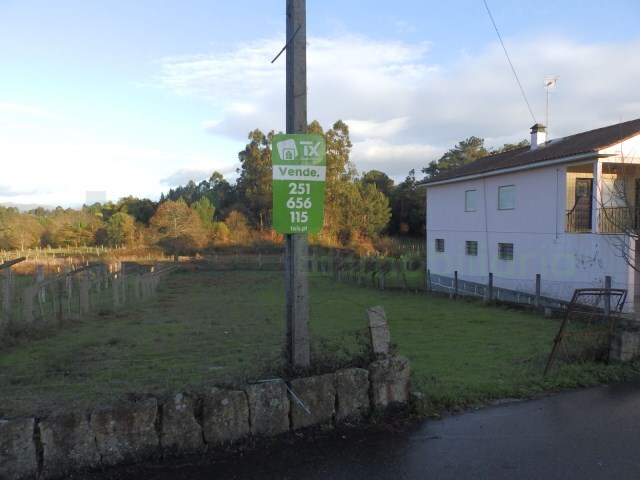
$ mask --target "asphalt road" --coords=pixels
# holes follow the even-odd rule
[[[241,452],[204,463],[197,462],[166,464],[150,464],[104,472],[100,475],[86,476],[87,480],[143,479],[174,480],[249,479],[372,480],[505,479],[586,480],[597,479],[640,480],[640,379],[627,383],[604,386],[554,395],[531,401],[513,402],[448,417],[395,428],[362,432],[350,431],[318,436],[302,435],[267,443],[263,448]]]

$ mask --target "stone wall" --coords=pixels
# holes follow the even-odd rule
[[[610,363],[622,363],[634,360],[640,356],[640,332],[636,331],[620,331],[611,335],[610,341],[609,360]]]
[[[310,426],[358,421],[373,413],[386,413],[407,405],[410,375],[409,361],[404,357],[398,356],[377,360],[367,369],[351,368],[334,373],[285,381],[280,379],[267,380],[250,385],[243,390],[230,390],[214,388],[198,397],[179,393],[161,403],[154,398],[107,408],[98,408],[89,413],[76,411],[56,413],[41,419],[0,420],[0,480],[39,479],[54,479],[63,478],[78,472],[102,467],[134,463],[162,454],[178,455],[200,452],[226,446],[250,437],[257,438],[276,435]]]

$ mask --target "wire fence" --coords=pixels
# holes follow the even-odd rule
[[[560,280],[547,279],[538,274],[531,278],[513,278],[491,274],[479,276],[465,275],[460,277],[456,271],[445,273],[434,273],[424,268],[424,260],[418,257],[409,255],[399,258],[369,257],[359,258],[348,254],[331,257],[323,271],[331,273],[337,280],[382,290],[389,289],[400,289],[406,291],[446,294],[452,297],[462,296],[475,298],[490,302],[514,304],[537,309],[566,310],[575,290],[582,288],[608,288],[627,289],[628,285],[618,282],[608,275],[592,281]],[[624,307],[625,321],[635,321],[635,306],[633,295]],[[318,259],[312,258],[309,269],[313,271],[313,264]]]
[[[196,259],[182,259],[176,267],[173,263],[67,265],[33,272],[30,276],[13,275],[10,268],[3,268],[2,328],[13,328],[18,325],[55,327],[34,338],[64,337],[68,349],[54,350],[46,340],[33,349],[19,336],[5,346],[13,355],[0,355],[0,418],[42,412],[61,407],[87,408],[92,405],[116,402],[130,397],[198,391],[207,386],[233,386],[270,375],[281,375],[285,368],[283,351],[285,340],[282,298],[273,302],[265,291],[265,285],[281,276],[272,272],[285,268],[282,253],[256,254],[209,255]],[[329,277],[336,281],[369,288],[465,295],[560,309],[565,303],[542,293],[563,287],[561,283],[546,282],[539,278],[520,280],[520,291],[494,285],[509,279],[494,276],[491,283],[481,277],[456,280],[456,275],[435,275],[425,270],[423,260],[414,256],[387,258],[374,256],[361,258],[349,253],[312,251],[308,258],[308,270],[312,276]],[[337,325],[329,332],[318,328],[317,323],[311,330],[312,366],[321,369],[337,368],[366,357],[370,350],[368,327],[354,328]],[[338,308],[333,297],[317,301]],[[212,271],[211,275],[197,275],[202,270]]]
[[[0,328],[26,328],[38,324],[56,323],[61,326],[66,320],[77,318],[93,311],[108,311],[144,301],[151,297],[157,288],[161,276],[175,267],[170,266],[136,265],[128,268],[120,262],[108,264],[93,264],[82,266],[75,264],[67,264],[64,270],[45,269],[43,264],[36,264],[34,275],[14,274],[11,267],[20,264],[13,260],[0,265],[2,273],[2,295],[0,299]]]
[[[271,283],[280,276],[269,271],[282,268],[282,255],[222,255],[183,261],[176,266],[171,263],[150,265],[114,264],[76,265],[63,270],[38,268],[30,275],[12,274],[10,268],[3,268],[3,292],[9,300],[1,304],[0,345],[0,418],[42,414],[61,408],[84,409],[147,395],[171,395],[177,392],[201,391],[208,386],[236,386],[270,375],[282,375],[286,368],[283,352],[286,335],[283,316],[284,294],[274,301],[264,292],[263,282]],[[312,366],[325,371],[347,365],[368,355],[368,332],[364,322],[360,329],[339,327],[335,332],[311,330]],[[199,275],[199,270],[211,270],[213,274]],[[318,258],[317,267],[323,268]]]
[[[626,286],[614,281],[609,275],[598,281],[586,282],[546,280],[539,273],[533,279],[516,279],[496,276],[491,273],[487,276],[469,276],[459,277],[457,272],[452,272],[448,274],[435,274],[427,271],[427,291],[445,293],[451,296],[468,296],[482,299],[489,302],[493,301],[524,305],[537,308],[544,308],[560,310],[565,310],[569,304],[575,290],[579,288],[626,288]],[[510,285],[509,289],[503,285]],[[628,309],[626,313],[631,313]]]

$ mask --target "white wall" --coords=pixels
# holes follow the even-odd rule
[[[450,275],[457,271],[460,278],[485,283],[491,271],[494,276],[494,285],[524,291],[535,292],[535,274],[542,274],[542,295],[569,300],[575,288],[602,287],[606,275],[613,277],[613,288],[628,288],[632,299],[634,290],[635,276],[626,263],[608,243],[613,237],[592,234],[564,233],[566,202],[566,168],[561,166],[542,168],[479,179],[427,187],[427,267],[433,274]],[[511,210],[498,210],[498,186],[515,185],[515,208]],[[464,212],[465,190],[477,190],[476,212]],[[498,259],[498,243],[514,243],[514,260]],[[478,241],[478,256],[470,256],[465,254],[465,243],[468,239]],[[437,237],[445,240],[445,253],[434,251]]]

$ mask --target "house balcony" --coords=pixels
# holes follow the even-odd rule
[[[592,233],[592,216],[590,211],[583,211],[567,210],[565,220],[565,231],[568,233]]]
[[[592,226],[592,214],[590,211],[566,210],[565,232],[569,233],[590,233],[613,234],[626,234],[638,231],[640,224],[640,209],[629,207],[603,207],[597,209],[597,228],[594,233]]]
[[[598,210],[598,233],[611,234],[615,234],[635,232],[639,224],[639,219],[640,209],[629,207],[603,207]]]

